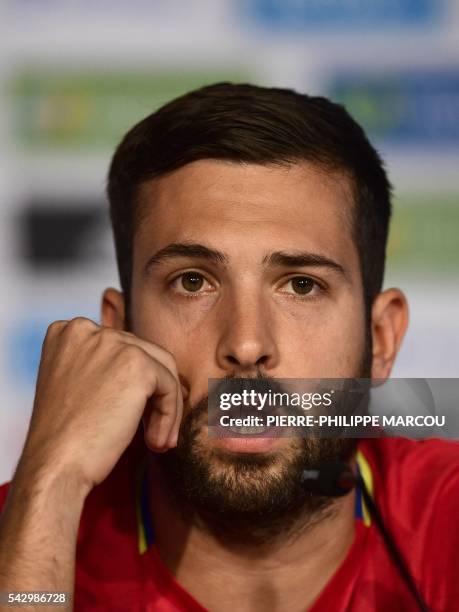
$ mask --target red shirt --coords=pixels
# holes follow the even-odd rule
[[[429,605],[434,612],[458,612],[459,603],[459,442],[432,440],[418,442],[400,438],[367,439],[360,443],[359,466],[388,527]],[[142,523],[141,495],[136,480],[138,459],[126,453],[108,478],[88,496],[83,511],[78,539],[75,596],[75,612],[129,611],[162,612],[203,612],[204,608],[177,582],[160,558],[154,542],[143,552],[146,523]],[[414,611],[418,608],[387,552],[384,542],[373,524],[359,514],[357,506],[355,538],[345,559],[311,608],[310,612],[381,612]],[[0,490],[0,508],[5,499],[8,488],[5,484]]]

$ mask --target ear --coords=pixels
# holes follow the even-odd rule
[[[103,326],[109,327],[120,330],[126,330],[125,313],[125,302],[123,293],[113,288],[107,288],[103,294],[101,308],[101,322]]]
[[[373,347],[372,370],[372,378],[377,379],[385,379],[389,376],[402,341],[408,324],[408,305],[405,295],[399,289],[391,288],[379,294],[374,301],[372,309],[372,333]]]

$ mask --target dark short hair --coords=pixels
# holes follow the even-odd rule
[[[117,148],[110,166],[107,188],[121,285],[128,305],[130,300],[133,242],[138,216],[138,192],[143,183],[201,159],[211,159],[260,164],[293,163],[305,160],[329,170],[345,173],[350,178],[354,196],[354,205],[351,212],[353,235],[359,256],[367,315],[375,297],[382,287],[388,229],[391,210],[391,188],[381,159],[361,128],[342,106],[323,97],[311,96],[286,89],[261,87],[248,84],[219,83],[198,89],[173,100],[135,125],[125,136]]]

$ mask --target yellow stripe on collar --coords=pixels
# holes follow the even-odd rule
[[[359,449],[357,452],[356,458],[362,478],[366,486],[368,491],[373,498],[374,496],[374,486],[372,470],[368,461]],[[363,499],[362,500],[362,507],[363,521],[366,526],[371,525],[371,517],[367,507]]]

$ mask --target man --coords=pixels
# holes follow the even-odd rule
[[[305,493],[299,482],[303,468],[321,461],[340,460],[360,468],[422,596],[434,610],[458,610],[458,510],[459,459],[457,443],[387,439],[355,441],[257,437],[211,438],[206,433],[208,378],[388,378],[407,325],[407,303],[400,289],[382,290],[386,241],[390,214],[390,186],[379,157],[360,128],[342,107],[322,98],[246,85],[216,84],[173,101],[135,126],[118,146],[109,172],[108,189],[122,292],[108,288],[103,295],[101,326],[83,318],[52,323],[45,339],[29,433],[8,496],[1,524],[0,591],[74,591],[75,610],[331,611],[416,610],[417,604],[372,520],[360,513],[360,492],[329,499]]]

